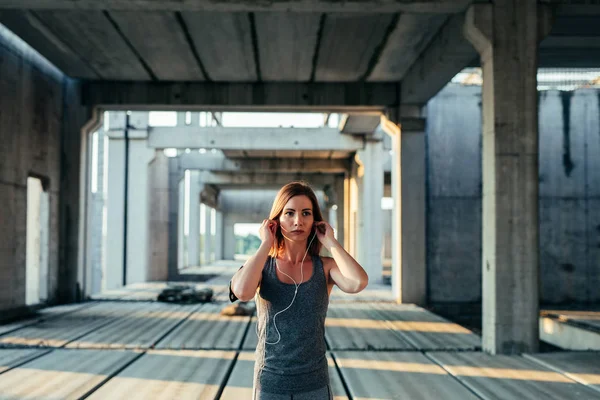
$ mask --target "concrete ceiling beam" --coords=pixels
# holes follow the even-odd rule
[[[478,54],[472,45],[465,37],[463,33],[464,21],[464,14],[451,16],[422,54],[418,58],[409,70],[402,81],[401,100],[402,104],[425,104],[441,90],[453,77],[476,59]]]
[[[244,0],[240,1],[220,0],[0,0],[0,8],[19,9],[94,10],[105,10],[112,11],[116,10],[147,11],[199,11],[244,12],[277,11],[288,12],[321,12],[332,13],[345,12],[396,13],[400,12],[419,13],[452,13],[464,11],[471,2],[470,0],[380,0],[375,2],[368,0],[338,1],[308,0],[299,1],[295,0],[268,0],[264,1]]]
[[[292,82],[256,83],[177,82],[157,82],[135,81],[131,82],[107,81],[87,81],[82,84],[82,96],[84,105],[103,107],[109,109],[127,108],[148,109],[199,109],[206,110],[212,107],[217,111],[266,109],[273,110],[327,110],[332,112],[381,110],[397,103],[400,86],[396,83],[374,83],[360,82],[338,83],[296,83]]]
[[[201,154],[197,153],[189,153],[180,155],[180,164],[182,169],[206,170],[219,172],[232,172],[239,171],[261,173],[293,173],[300,171],[308,173],[312,172],[333,173],[343,173],[349,170],[349,161],[344,159],[287,159],[283,158],[279,159],[274,158],[258,159],[230,159],[220,154]]]
[[[177,126],[175,127],[155,127],[149,128],[148,141],[148,146],[155,148],[205,149],[242,150],[250,151],[255,150],[273,151],[282,150],[317,151],[323,150],[334,151],[340,150],[345,151],[355,151],[364,148],[364,139],[360,137],[340,134],[337,128],[261,128],[205,127]]]
[[[277,189],[290,182],[300,180],[307,182],[315,189],[320,189],[328,185],[333,185],[336,177],[342,174],[320,174],[298,173],[265,174],[259,173],[223,172],[218,172],[200,171],[199,178],[199,182],[217,186],[222,190],[228,188],[234,188],[238,189],[245,188],[252,189],[263,188],[268,188]]]

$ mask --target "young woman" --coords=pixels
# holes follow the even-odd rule
[[[255,298],[258,322],[257,326],[258,342],[254,375],[253,399],[258,400],[308,399],[312,400],[333,399],[330,389],[324,332],[324,326],[331,290],[335,284],[343,291],[349,293],[358,293],[368,285],[368,277],[365,271],[342,247],[335,238],[331,226],[323,220],[316,196],[309,186],[301,182],[292,182],[282,187],[276,197],[268,220],[264,220],[259,231],[262,242],[258,250],[233,277],[230,283],[230,300],[248,301]],[[321,247],[325,247],[333,257],[319,257]]]

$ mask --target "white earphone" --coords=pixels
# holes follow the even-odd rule
[[[276,268],[283,274],[290,278],[294,283],[295,288],[294,291],[294,295],[291,302],[287,307],[280,311],[276,313],[273,317],[273,324],[278,335],[278,340],[275,342],[268,342],[265,337],[265,343],[270,345],[274,345],[279,343],[281,339],[281,335],[277,327],[276,322],[276,317],[290,308],[293,304],[297,295],[298,290],[299,286],[303,283],[303,263],[312,243],[317,235],[317,228],[315,225],[315,231],[312,238],[309,243],[301,263],[301,280],[299,284],[289,275],[279,269],[276,262],[275,258],[273,258]],[[268,323],[268,319],[265,326],[265,336],[267,332]],[[258,337],[258,323],[255,329]],[[313,265],[313,274],[315,273]]]

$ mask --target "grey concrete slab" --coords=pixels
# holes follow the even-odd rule
[[[165,350],[150,350],[114,377],[91,395],[89,399],[199,399],[206,400],[215,398],[223,382],[229,366],[233,361],[236,352],[218,351],[195,351],[181,350],[177,351]]]
[[[564,319],[556,316],[549,316],[543,312],[539,319],[538,326],[540,340],[551,344],[559,348],[567,350],[591,350],[600,351],[600,329],[588,324],[576,321]]]
[[[134,352],[116,351],[80,350],[69,350],[59,349],[0,375],[0,392],[2,398],[19,399],[79,399],[98,385],[107,380],[110,376],[139,355]]]
[[[136,56],[119,34],[105,14],[100,11],[85,12],[69,10],[71,11],[40,11],[35,13],[44,24],[72,49],[84,59],[86,63],[104,79],[150,80],[150,77]]]
[[[33,13],[27,11],[7,10],[3,10],[0,14],[0,22],[35,49],[67,75],[74,78],[91,79],[96,79],[99,77],[93,69],[75,52],[67,46],[55,35],[45,27]]]
[[[350,81],[359,80],[367,71],[370,61],[378,47],[382,45],[389,25],[394,21],[393,15],[375,14],[371,15],[367,14],[357,15],[339,13],[341,14],[328,14],[325,19],[325,23],[322,30],[320,43],[315,72],[315,81]]]
[[[112,323],[91,332],[70,343],[66,347],[70,348],[121,349],[146,349],[154,345],[173,328],[187,318],[199,306],[195,305],[181,305],[158,303],[131,302],[127,303],[134,311],[115,319]]]
[[[124,12],[114,12],[110,14],[121,30],[150,68],[159,80],[179,81],[204,80],[204,75],[192,52],[191,44],[187,40],[183,30],[178,21],[175,13],[122,11]]]
[[[458,382],[443,369],[419,352],[343,352],[337,351],[332,354],[341,370],[341,375],[347,384],[352,398],[391,399],[409,399],[413,400],[438,399],[450,399],[463,400],[479,398]]]
[[[220,399],[225,400],[252,399],[253,397],[253,382],[255,358],[255,353],[252,351],[241,351],[238,356],[236,361]]]
[[[555,372],[521,356],[490,355],[485,353],[464,352],[460,353],[440,353],[436,352],[426,354],[441,365],[461,382],[484,399],[527,399],[542,398],[551,400],[574,399],[600,399],[600,394],[560,373]]]
[[[239,353],[236,363],[228,380],[225,388],[220,398],[222,400],[227,400],[250,399],[252,396],[255,356],[254,352],[247,351],[243,351]],[[330,383],[335,400],[347,399],[348,398],[332,357],[328,353],[327,357],[329,368],[329,373]]]
[[[403,77],[414,61],[426,47],[441,26],[445,21],[447,16],[438,14],[409,14],[405,13],[400,15],[397,25],[390,34],[377,63],[368,78],[371,81],[400,81]]]
[[[330,304],[325,323],[326,331],[325,336],[330,350],[414,350],[415,348],[378,313],[368,304]]]
[[[321,15],[317,13],[259,13],[255,15],[257,39],[262,79],[266,81],[309,81],[312,73],[314,52],[317,44],[319,26]]]
[[[35,324],[39,322],[81,309],[85,307],[96,305],[92,303],[79,303],[77,304],[72,304],[50,307],[39,310],[36,314],[29,318],[12,323],[0,325],[0,335],[14,331],[21,328]]]
[[[451,322],[422,308],[414,306],[411,308],[406,306],[389,303],[375,303],[373,306],[381,317],[386,319],[392,328],[398,333],[407,341],[420,350],[475,350],[481,348],[481,338],[467,329],[457,324]]]
[[[600,352],[561,352],[557,353],[527,354],[523,356],[546,367],[562,374],[582,384],[594,389],[600,393]]]
[[[541,311],[541,315],[547,315],[563,322],[571,323],[584,328],[588,327],[591,331],[597,331],[600,335],[600,310],[569,310],[545,309]]]
[[[191,12],[184,12],[182,15],[197,52],[209,78],[216,81],[255,81],[257,77],[252,41],[249,15],[245,13],[192,12]]]
[[[29,349],[0,349],[0,374],[13,368],[30,360],[38,357],[50,351],[51,350]]]
[[[243,337],[250,322],[250,316],[220,316],[220,312],[227,304],[204,304],[189,316],[186,321],[171,332],[155,346],[156,348],[163,349],[213,349],[236,350],[240,347]]]
[[[0,346],[4,347],[19,346],[54,347],[61,347],[74,340],[86,334],[126,316],[135,309],[133,304],[118,304],[104,303],[90,307],[86,307],[79,310],[43,320],[38,323],[24,327],[20,329],[6,334],[0,337]]]

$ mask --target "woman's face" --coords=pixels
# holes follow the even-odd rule
[[[291,198],[286,204],[279,218],[280,225],[282,234],[286,239],[294,241],[302,241],[307,239],[311,232],[314,220],[312,203],[308,197],[303,195],[299,195]]]

